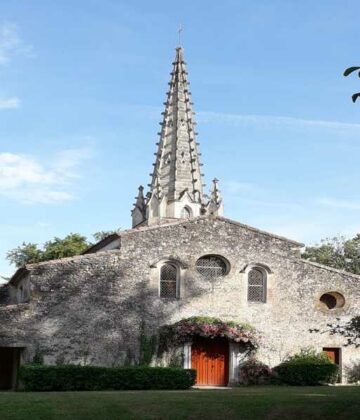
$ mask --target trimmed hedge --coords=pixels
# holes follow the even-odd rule
[[[92,390],[135,390],[158,389],[187,389],[195,384],[196,371],[192,369],[169,368],[155,367],[125,367],[113,368],[89,366],[66,365],[60,366],[46,366],[24,365],[20,367],[19,378],[25,391],[69,391]]]
[[[299,363],[285,362],[273,368],[273,372],[277,375],[279,380],[283,383],[291,385],[316,385],[336,382],[338,371],[338,366],[330,362],[328,363]]]

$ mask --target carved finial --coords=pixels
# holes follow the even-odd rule
[[[220,193],[220,189],[219,191],[218,186],[219,180],[216,178],[214,178],[212,182],[213,182],[213,184],[211,192],[211,200],[213,200],[215,204],[219,204],[220,199],[221,201]]]

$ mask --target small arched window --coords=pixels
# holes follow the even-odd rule
[[[161,268],[160,273],[160,298],[178,298],[178,268],[173,264],[169,263],[165,263]]]
[[[182,208],[181,213],[181,218],[186,219],[188,219],[192,217],[192,212],[190,208],[186,206]]]
[[[248,302],[266,302],[266,275],[265,271],[259,268],[255,267],[248,272]]]

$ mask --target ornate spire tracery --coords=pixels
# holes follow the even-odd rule
[[[179,46],[176,50],[176,55],[171,74],[165,107],[163,114],[163,120],[160,124],[161,128],[153,174],[150,186],[150,192],[154,193],[157,181],[158,182],[164,194],[170,200],[177,200],[184,190],[188,190],[192,198],[199,202],[202,196],[202,182],[201,178],[199,157],[196,140],[195,123],[193,119],[192,103],[187,76],[188,75],[183,57],[183,49]]]
[[[160,123],[159,141],[155,144],[158,146],[153,165],[153,171],[150,175],[151,180],[145,202],[146,213],[141,221],[139,217],[134,217],[139,214],[136,203],[133,213],[133,227],[138,225],[158,223],[162,220],[181,218],[185,207],[191,210],[192,217],[207,214],[210,208],[210,202],[213,202],[212,207],[217,206],[216,213],[220,212],[221,200],[216,204],[204,195],[201,169],[199,145],[196,140],[197,133],[195,129],[194,113],[192,109],[193,105],[189,88],[188,75],[183,55],[183,49],[179,45],[176,49],[176,54],[171,73],[171,77],[165,103],[165,109],[162,113],[163,119]]]

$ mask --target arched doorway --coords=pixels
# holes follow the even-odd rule
[[[229,344],[227,340],[223,338],[209,338],[195,337],[191,347],[191,367],[197,371],[196,385],[228,386],[229,376]]]

